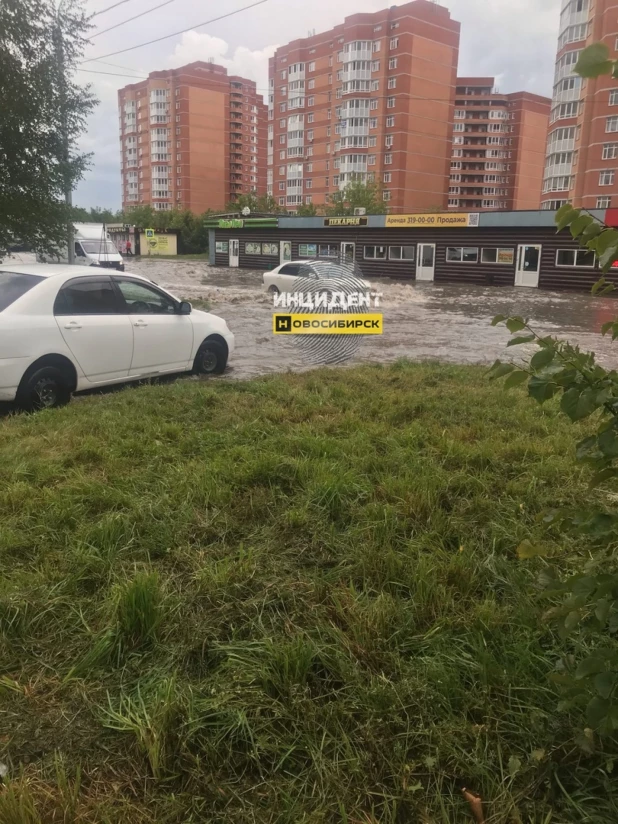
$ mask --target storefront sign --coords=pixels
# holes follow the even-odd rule
[[[388,215],[385,224],[387,228],[456,228],[479,227],[479,213],[446,213],[432,214]]]
[[[222,229],[229,229],[244,228],[244,220],[240,219],[223,219],[218,221],[218,227]]]
[[[368,226],[368,217],[333,217],[333,218],[324,218],[324,226],[327,227]]]
[[[502,264],[514,264],[514,249],[497,249],[497,263]]]

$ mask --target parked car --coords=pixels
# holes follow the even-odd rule
[[[335,277],[341,277],[348,274],[359,279],[363,289],[371,289],[370,284],[360,278],[354,268],[328,261],[299,260],[281,264],[274,269],[264,273],[263,278],[264,285],[269,293],[276,294],[296,291],[299,277],[319,280]]]
[[[173,373],[192,372],[203,374],[222,374],[234,347],[234,336],[223,319],[203,311],[194,310],[190,303],[182,301],[145,278],[134,274],[104,271],[90,267],[46,264],[16,265],[0,265],[0,401],[15,402],[26,410],[54,407],[68,402],[73,392]]]

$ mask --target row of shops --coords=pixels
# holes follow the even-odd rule
[[[525,287],[557,290],[570,289],[590,289],[600,275],[595,255],[580,247],[567,230],[557,233],[554,220],[555,213],[547,211],[524,212],[450,213],[406,215],[383,215],[330,218],[319,217],[221,218],[208,222],[210,241],[210,261],[212,265],[267,271],[290,261],[313,260],[356,263],[365,277],[372,279],[385,277],[432,282]],[[590,214],[611,225],[618,225],[618,210],[599,210]]]

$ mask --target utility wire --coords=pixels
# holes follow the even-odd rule
[[[91,17],[95,17],[101,14],[103,14],[119,6],[131,1],[132,0],[120,0],[120,2],[118,2],[111,6],[94,13]]]
[[[249,5],[228,13],[219,16],[199,24],[194,25],[182,30],[121,50],[94,58],[89,58],[81,62],[84,63],[91,62],[130,51],[168,39],[172,38],[190,31],[233,16],[268,2],[268,0],[259,0]]]
[[[164,0],[166,1],[141,13],[114,25],[108,28],[91,35],[91,39],[98,37],[106,33],[153,12],[175,1],[176,0]]]

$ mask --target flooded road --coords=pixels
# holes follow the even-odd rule
[[[491,363],[497,358],[517,358],[534,351],[534,347],[505,348],[510,336],[504,327],[491,327],[491,320],[496,314],[519,315],[529,318],[537,331],[567,338],[587,350],[594,350],[603,366],[618,365],[618,342],[614,348],[609,338],[603,338],[599,332],[602,324],[618,315],[618,301],[612,298],[594,298],[588,293],[549,292],[534,289],[462,286],[385,280],[371,282],[374,289],[383,294],[384,335],[363,338],[356,354],[348,363],[378,362],[387,363],[405,357],[415,360],[437,360],[462,364]],[[272,299],[264,291],[261,271],[212,267],[202,260],[152,260],[127,258],[126,270],[148,277],[179,297],[208,300],[214,313],[225,318],[236,337],[237,348],[226,374],[228,378],[243,379],[288,370],[299,371],[310,368],[293,340],[272,334]],[[16,262],[31,262],[29,254],[16,257]]]
[[[533,347],[505,348],[510,336],[504,327],[491,327],[491,320],[496,314],[521,315],[530,319],[538,332],[565,337],[586,349],[594,349],[603,365],[611,366],[618,362],[618,350],[612,350],[611,341],[599,335],[600,325],[618,315],[618,302],[610,298],[594,298],[588,294],[540,291],[531,289],[443,285],[385,280],[371,283],[375,289],[383,294],[384,336],[363,339],[358,351],[349,363],[378,362],[387,363],[405,357],[415,360],[437,360],[462,364],[491,363],[497,358],[516,358],[535,351]],[[288,370],[299,371],[309,367],[291,339],[272,335],[272,299],[263,291],[262,272],[212,267],[201,261],[141,261],[127,262],[127,269],[150,278],[180,297],[209,299],[214,313],[225,318],[236,337],[237,348],[226,374],[229,378],[242,379]]]

